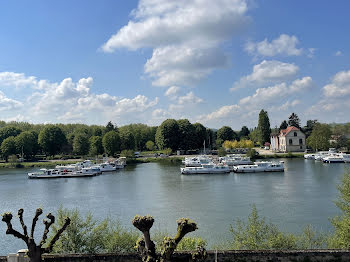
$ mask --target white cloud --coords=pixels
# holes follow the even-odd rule
[[[298,56],[302,54],[302,48],[295,47],[299,44],[299,39],[295,36],[290,36],[286,34],[282,34],[277,38],[270,42],[266,39],[260,42],[255,43],[253,42],[249,42],[245,45],[245,49],[249,54],[254,55],[259,55],[263,56],[270,57],[278,55],[289,56]]]
[[[20,101],[14,100],[7,97],[6,96],[3,92],[0,91],[0,111],[10,110],[14,110],[22,107],[23,105]]]
[[[178,100],[178,104],[181,105],[190,104],[194,105],[192,104],[197,104],[202,102],[204,101],[200,98],[196,96],[195,96],[193,92],[190,92],[188,93],[184,96],[179,97]]]
[[[323,87],[323,92],[325,97],[329,98],[342,97],[350,95],[350,70],[348,71],[342,71],[337,73],[332,79],[331,83]]]
[[[248,6],[245,0],[209,0],[193,1],[181,0],[177,1],[169,0],[140,0],[137,9],[132,12],[133,19],[115,34],[101,47],[104,52],[112,52],[119,48],[126,48],[132,50],[143,48],[153,48],[152,56],[145,65],[145,72],[154,79],[153,84],[160,86],[183,85],[191,85],[199,81],[211,73],[214,69],[227,67],[229,63],[229,56],[220,49],[220,44],[230,39],[242,30],[251,19],[246,16]]]
[[[169,97],[171,99],[176,99],[181,89],[180,87],[176,86],[173,86],[169,87],[165,93],[165,96]]]
[[[235,82],[233,86],[230,90],[233,91],[249,86],[254,85],[261,85],[266,83],[270,83],[279,82],[285,81],[295,76],[299,72],[299,67],[293,64],[280,62],[281,61],[271,60],[269,61],[265,60],[260,63],[261,64],[254,65],[253,70],[251,74],[241,78],[239,81]]]
[[[5,86],[15,87],[28,86],[32,87],[33,86],[37,85],[37,81],[35,77],[31,76],[28,77],[24,75],[26,74],[21,73],[7,72],[0,72],[0,87]]]
[[[338,56],[342,56],[344,54],[339,50],[333,55]]]
[[[307,56],[310,58],[313,58],[316,51],[316,48],[308,48],[308,52]]]

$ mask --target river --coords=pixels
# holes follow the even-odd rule
[[[149,163],[127,166],[124,170],[89,178],[80,178],[41,180],[33,180],[27,179],[27,173],[35,169],[0,169],[0,212],[11,212],[16,215],[19,208],[24,208],[26,225],[30,226],[36,208],[42,207],[45,214],[49,212],[55,213],[61,204],[64,208],[78,208],[82,214],[93,213],[95,217],[101,219],[108,216],[119,219],[123,225],[131,227],[131,220],[135,214],[149,214],[155,217],[155,228],[172,233],[176,231],[176,219],[183,217],[190,217],[198,223],[198,229],[195,234],[199,235],[208,240],[209,245],[220,242],[224,239],[230,237],[229,226],[238,218],[245,220],[251,211],[252,204],[256,205],[260,215],[279,225],[282,230],[292,232],[300,232],[305,225],[311,224],[318,230],[328,233],[332,228],[328,219],[339,213],[333,201],[337,198],[338,193],[336,188],[348,164],[327,164],[301,159],[284,159],[286,169],[284,173],[229,174],[221,175],[196,175],[186,176],[180,174],[180,165],[167,163]],[[6,224],[0,221],[0,255],[5,255],[25,247],[25,243],[5,234]],[[14,216],[14,228],[21,229],[18,218]],[[37,227],[43,228],[42,223],[38,223]],[[37,240],[41,237],[38,233]]]

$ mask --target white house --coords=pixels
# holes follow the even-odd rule
[[[275,151],[288,152],[297,152],[304,151],[306,148],[306,137],[304,133],[298,128],[293,126],[291,126],[286,129],[281,130],[279,134],[277,135],[271,136],[271,149]]]

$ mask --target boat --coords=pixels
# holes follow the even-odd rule
[[[100,166],[94,166],[90,167],[86,167],[72,173],[88,174],[98,175],[102,173],[99,167]]]
[[[322,158],[322,161],[325,163],[343,163],[344,161],[344,157],[340,154],[330,154]]]
[[[186,167],[200,167],[204,164],[209,164],[210,162],[210,161],[209,157],[205,156],[198,156],[194,157],[186,157],[183,163],[185,166]]]
[[[304,157],[305,159],[310,160],[315,160],[315,154],[305,154]]]
[[[342,153],[341,156],[343,157],[343,161],[346,163],[349,163],[350,161],[350,154],[348,154]]]
[[[67,171],[63,171],[56,169],[40,169],[40,172],[38,172],[28,173],[28,178],[33,179],[41,179],[60,178],[65,178],[84,177],[89,177],[97,175],[94,173],[84,173]]]
[[[282,161],[278,162],[262,161],[260,162],[254,162],[254,164],[252,165],[243,165],[235,166],[233,169],[234,172],[239,173],[245,173],[264,172],[283,172],[284,170],[284,165]]]
[[[104,162],[106,163],[103,163],[95,166],[99,167],[100,171],[103,172],[112,172],[117,170],[115,169],[117,169],[115,165],[108,162]]]
[[[319,152],[315,154],[314,159],[317,161],[323,161],[323,158],[329,155],[331,153],[328,151],[319,151]]]
[[[120,157],[114,161],[114,166],[115,164],[116,169],[123,169],[126,165],[126,157]]]
[[[230,173],[230,169],[229,166],[221,164],[209,163],[207,164],[203,164],[199,167],[189,167],[187,166],[183,168],[181,168],[181,174],[223,174]]]
[[[241,155],[229,155],[225,157],[222,157],[219,159],[221,163],[225,164],[229,166],[244,165],[248,165],[253,163],[250,159],[250,157],[248,157]]]

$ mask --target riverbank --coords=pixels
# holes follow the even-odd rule
[[[28,162],[4,163],[0,163],[0,168],[33,168],[37,167],[44,168],[53,168],[57,165],[65,165],[77,163],[80,160],[66,160],[54,161],[50,160],[52,161],[42,161],[32,162]]]

